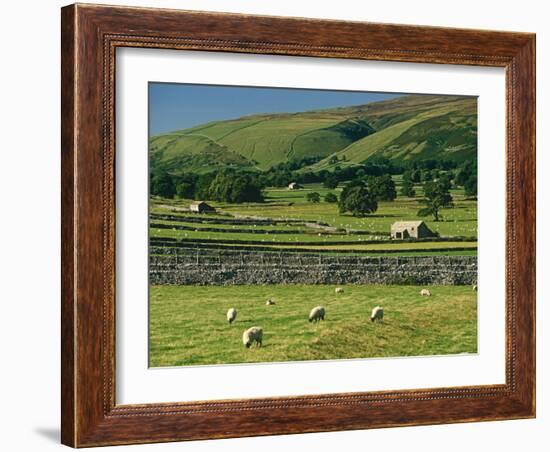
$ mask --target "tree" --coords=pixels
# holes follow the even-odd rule
[[[173,198],[175,193],[175,189],[173,181],[171,176],[166,172],[161,172],[152,176],[151,181],[151,185],[150,190],[152,194],[160,196],[166,198]]]
[[[408,197],[415,197],[416,193],[414,189],[414,185],[411,179],[404,179],[402,183],[401,190],[401,195]]]
[[[254,181],[252,177],[248,175],[243,175],[234,177],[231,186],[229,201],[234,203],[251,202],[263,202],[263,197],[262,192],[258,184]]]
[[[337,196],[333,193],[327,193],[324,198],[325,202],[330,203],[334,203],[338,202],[338,200]]]
[[[411,197],[415,197],[416,193],[414,189],[413,175],[413,171],[409,170],[403,173],[402,181],[401,190],[400,192],[402,196]]]
[[[464,184],[464,190],[465,196],[470,197],[476,197],[477,195],[477,176],[475,175],[471,175],[466,181]]]
[[[455,184],[459,186],[464,186],[469,178],[470,179],[474,174],[477,178],[477,161],[469,161],[462,164],[456,172],[454,180]]]
[[[357,182],[352,182],[345,187],[340,196],[339,205],[340,213],[349,212],[354,216],[365,216],[376,211],[378,207],[378,203],[376,199],[369,191],[367,187],[363,183]]]
[[[439,214],[439,210],[443,208],[452,207],[453,205],[453,199],[449,191],[448,182],[444,179],[440,179],[435,181],[429,181],[424,184],[424,198],[419,202],[427,206],[418,210],[418,216],[426,216],[433,215],[434,219],[436,222],[440,220]]]
[[[415,169],[411,171],[411,177],[410,177],[413,182],[417,183],[421,182],[421,174],[420,170],[416,169]]]
[[[371,193],[378,201],[393,201],[397,196],[395,184],[392,177],[388,174],[382,176],[369,178],[368,182],[368,186]]]
[[[175,193],[178,197],[183,198],[193,198],[194,196],[194,185],[188,182],[181,182],[176,185],[175,189]]]
[[[439,183],[445,188],[443,189],[450,190],[452,187],[452,182],[451,177],[448,173],[444,173],[442,174],[441,174],[435,179],[439,181]]]
[[[319,203],[320,201],[320,194],[316,192],[311,192],[306,195],[306,197],[307,201],[313,203]]]
[[[333,174],[332,173],[328,174],[323,182],[323,185],[325,188],[334,189],[337,187],[339,182],[337,177]]]
[[[206,173],[198,176],[196,183],[194,198],[197,199],[210,199],[210,186],[215,177],[214,173]]]
[[[216,175],[210,184],[207,195],[208,199],[224,202],[236,203],[249,202],[263,202],[263,196],[259,185],[249,174],[239,174],[232,171],[222,171]]]
[[[434,177],[431,170],[427,169],[425,169],[421,171],[420,176],[422,182],[428,182],[433,180],[434,178]]]

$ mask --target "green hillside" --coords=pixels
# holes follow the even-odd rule
[[[422,95],[408,95],[391,100],[356,106],[288,114],[271,114],[250,116],[232,120],[213,122],[191,128],[151,137],[150,142],[151,167],[161,165],[174,173],[186,171],[203,172],[230,166],[266,170],[277,164],[291,160],[313,159],[320,160],[306,170],[330,169],[336,165],[344,166],[362,163],[369,159],[382,156],[394,160],[423,160],[429,158],[443,158],[461,161],[475,158],[477,146],[477,99],[454,96]]]

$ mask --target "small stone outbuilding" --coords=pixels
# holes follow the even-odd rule
[[[427,227],[424,221],[400,221],[392,224],[391,229],[391,239],[407,239],[411,238],[416,239],[433,237],[437,235]]]
[[[299,184],[296,182],[291,182],[292,183],[289,183],[288,188],[289,190],[293,190],[300,189],[301,188]]]
[[[189,209],[191,212],[198,213],[214,213],[215,209],[204,201],[198,201],[191,203]]]

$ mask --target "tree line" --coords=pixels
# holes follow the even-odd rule
[[[150,194],[168,198],[176,197],[191,199],[201,199],[232,203],[253,202],[263,202],[262,186],[258,182],[257,178],[252,174],[229,170],[225,170],[218,173],[208,173],[199,175],[192,173],[188,173],[181,175],[172,175],[164,171],[152,173],[150,179]]]
[[[432,215],[438,222],[440,209],[452,206],[452,197],[449,191],[452,187],[462,187],[466,196],[471,197],[477,196],[477,161],[470,161],[459,164],[455,162],[442,160],[427,160],[402,164],[382,158],[351,167],[336,168],[331,172],[325,170],[315,173],[300,173],[299,169],[312,163],[312,158],[282,163],[264,172],[257,172],[231,169],[201,174],[191,173],[173,174],[159,167],[150,174],[150,193],[161,197],[172,198],[203,199],[231,203],[254,202],[264,202],[262,190],[271,186],[286,187],[291,181],[301,183],[322,183],[325,188],[336,189],[343,181],[347,181],[339,197],[332,193],[325,195],[325,202],[338,203],[340,212],[348,212],[354,215],[369,215],[377,210],[379,201],[393,201],[397,196],[396,185],[391,175],[402,174],[402,181],[400,195],[412,198],[416,197],[415,185],[423,184],[424,197],[418,201],[425,206],[418,211],[421,216]],[[307,194],[307,200],[314,203],[322,201],[320,195],[316,192]]]

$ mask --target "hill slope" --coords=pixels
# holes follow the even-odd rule
[[[250,116],[232,120],[213,122],[191,128],[151,137],[150,144],[151,167],[161,165],[173,172],[189,171],[202,172],[215,170],[230,166],[266,170],[279,163],[306,158],[321,160],[305,170],[331,169],[335,165],[354,165],[379,156],[400,160],[422,160],[428,158],[446,158],[460,161],[475,158],[477,150],[477,99],[455,96],[421,95],[408,95],[391,100],[356,106],[288,114],[271,114]]]

